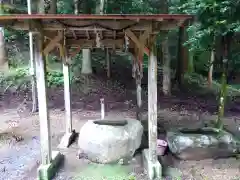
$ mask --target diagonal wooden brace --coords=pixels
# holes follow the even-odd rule
[[[144,53],[147,54],[149,56],[150,55],[150,51],[149,50],[145,45],[145,44],[142,45],[142,43],[130,29],[126,29],[128,30],[125,30],[125,32],[130,39],[135,43],[138,49],[142,49],[142,47],[143,45]]]
[[[59,45],[59,40],[60,42],[63,38],[63,33],[60,31],[59,31],[57,36],[56,36],[50,41],[46,47],[45,47],[43,52],[45,53],[43,54],[49,54],[55,47]]]
[[[72,58],[76,56],[81,50],[81,46],[77,46],[76,50],[75,50],[70,53],[69,54],[70,57]]]

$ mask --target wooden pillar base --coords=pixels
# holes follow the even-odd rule
[[[53,179],[53,178],[55,175],[60,165],[63,163],[64,157],[61,153],[57,151],[53,151],[52,154],[52,159],[51,163],[44,165],[43,164],[39,166],[38,171],[38,180],[49,180]]]
[[[151,161],[149,157],[150,157],[149,154],[149,149],[144,149],[142,155],[143,155],[143,159],[144,169],[148,172],[148,176],[150,180],[158,180],[162,179],[162,166],[159,161]]]

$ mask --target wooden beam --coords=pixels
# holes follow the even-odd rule
[[[73,29],[72,33],[75,39],[77,39],[77,37],[75,31]]]
[[[141,23],[130,26],[132,25],[130,24],[134,24],[129,22],[122,22],[116,23],[118,22],[111,21],[107,20],[109,21],[100,21],[97,23],[103,26],[101,27],[96,27],[93,22],[89,23],[86,23],[86,21],[74,21],[69,25],[71,26],[66,28],[69,30],[84,31],[88,30],[89,31],[97,30],[98,31],[113,31],[119,29],[126,30],[124,29],[129,26],[131,27],[128,28],[134,31],[142,31],[146,30],[152,23],[153,31],[154,32],[158,32],[161,30],[169,30],[177,28],[179,25],[179,21],[167,22],[161,22],[163,23],[158,22],[146,21],[142,21]],[[29,20],[22,21],[24,20],[19,20],[15,22],[10,20],[10,21],[11,22],[2,20],[0,23],[1,26],[11,26],[11,28],[19,30],[28,30],[32,28],[35,29],[40,29],[44,30],[53,31],[63,30],[67,27],[61,24],[48,23],[44,24],[44,22],[40,24],[41,23],[36,20]],[[33,22],[31,26],[30,27],[30,22]],[[81,27],[81,26],[85,26],[86,27]],[[106,27],[108,28],[103,28]]]
[[[144,47],[146,47],[146,43],[148,39],[149,41],[150,35],[152,32],[152,26],[148,26],[150,27],[141,35],[140,36],[139,41],[140,39],[140,45],[138,54],[139,62],[140,64],[138,65],[141,66],[141,67],[139,67],[141,72],[142,68],[142,63],[144,54]]]
[[[155,47],[154,46],[151,50],[149,59],[148,70],[148,119],[149,147],[149,156],[150,162],[154,164],[155,163],[158,161],[157,156],[157,110],[157,60]]]
[[[88,41],[90,39],[90,35],[88,31],[89,30],[86,30],[86,34]]]
[[[116,39],[116,31],[113,31],[113,38]]]
[[[52,40],[50,42],[44,49],[44,54],[47,54],[55,48],[59,42],[60,41],[63,39],[63,32],[59,31],[57,36]]]
[[[102,41],[103,37],[103,31],[99,31],[100,38]]]
[[[106,57],[107,71],[107,77],[110,78],[111,76],[111,58],[110,53],[108,48],[106,48]]]
[[[36,62],[36,77],[38,93],[38,97],[41,97],[38,99],[39,111],[40,132],[41,154],[42,164],[45,165],[50,164],[52,159],[51,135],[50,124],[47,101],[46,80],[45,69],[46,71],[46,64],[43,52],[43,38],[39,33],[36,38],[37,57]]]
[[[66,41],[68,45],[73,47],[76,46],[76,47],[80,46],[82,49],[87,47],[89,48],[96,47],[96,40],[83,40],[85,39],[80,40],[68,39]],[[124,42],[124,40],[122,39],[115,39],[117,40],[109,39],[103,39],[102,41],[101,39],[101,44],[105,47],[109,47],[118,46],[116,47],[121,48],[123,46]]]
[[[125,31],[127,35],[136,45],[139,49],[140,49],[142,45],[141,46],[142,43],[140,41],[133,32],[129,29],[128,29]],[[144,45],[143,44],[144,48],[144,53],[146,53],[149,57],[149,49]]]
[[[65,46],[64,48],[62,44],[58,44],[57,46],[59,50],[59,55],[60,57],[64,62],[65,58],[65,49],[64,51]]]
[[[63,63],[63,67],[64,83],[64,95],[65,111],[65,115],[66,129],[66,133],[72,133],[73,130],[72,125],[72,114],[71,97],[71,86],[69,64],[67,63]],[[69,62],[70,61],[68,56],[66,54],[65,56],[65,62]]]
[[[75,51],[69,53],[69,57],[73,58],[74,57],[81,51],[81,47],[79,46],[75,49],[77,50],[73,50]]]
[[[36,71],[34,53],[34,39],[33,34],[30,30],[29,35],[29,44],[30,60],[30,70],[31,80],[32,96],[32,112],[37,112],[38,110],[38,100],[37,93],[36,76],[35,78]],[[28,13],[29,15],[32,14],[32,2],[33,1],[29,0],[27,2],[28,9]]]

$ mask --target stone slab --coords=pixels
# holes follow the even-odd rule
[[[137,149],[140,147],[143,132],[143,128],[141,124],[138,120],[134,119],[124,119],[121,121],[127,121],[127,124],[123,126],[119,126],[119,122],[115,125],[103,125],[95,124],[94,121],[88,121],[82,126],[80,130],[78,142],[79,148],[79,157],[84,157],[95,163],[100,163],[104,164],[111,163],[116,163],[122,159],[128,159],[132,157]]]
[[[214,159],[221,158],[225,158],[237,155],[240,151],[240,144],[238,140],[230,133],[223,130],[219,130],[214,128],[206,127],[207,128],[195,129],[180,129],[176,130],[168,131],[167,136],[167,140],[170,151],[177,157],[183,160],[199,160],[212,158]]]

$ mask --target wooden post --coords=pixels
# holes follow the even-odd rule
[[[148,121],[149,141],[149,159],[152,163],[156,163],[157,161],[157,115],[157,60],[155,48],[154,46],[151,50],[149,59],[148,70]]]
[[[38,93],[38,97],[42,97],[38,99],[39,109],[39,114],[40,128],[40,132],[41,154],[42,164],[45,165],[50,163],[52,159],[51,142],[51,134],[49,117],[48,110],[47,102],[46,81],[46,76],[45,71],[46,69],[45,64],[45,60],[43,52],[43,36],[39,33],[36,37],[36,50],[37,54],[36,65],[36,76]]]
[[[110,78],[111,76],[111,58],[110,53],[108,48],[106,48],[106,56],[107,70],[107,77]]]
[[[29,35],[29,42],[30,58],[30,73],[31,77],[32,93],[32,112],[37,112],[38,108],[38,104],[37,100],[38,101],[37,95],[36,80],[35,76],[36,72],[35,64],[34,53],[33,38],[33,34],[30,30]],[[27,1],[28,7],[28,13],[29,15],[32,14],[32,4],[31,0],[29,0]]]
[[[66,133],[72,133],[72,116],[71,99],[71,87],[70,76],[69,65],[67,63],[63,63],[63,67],[64,83],[64,93],[65,109],[65,113],[66,129]],[[66,54],[65,59],[66,57],[66,62],[69,62],[68,58],[69,58]]]
[[[141,69],[142,69],[139,64],[139,60],[137,59],[136,58],[135,64],[136,68],[135,77],[136,85],[137,103],[137,107],[136,118],[139,120],[141,120],[140,115],[142,104],[142,91],[141,84],[142,74]]]
[[[75,140],[76,136],[75,130],[73,130],[72,123],[72,115],[71,96],[71,87],[70,72],[70,68],[68,63],[70,62],[70,58],[68,54],[66,43],[66,39],[65,32],[63,32],[64,40],[63,44],[64,48],[62,55],[63,65],[64,84],[64,93],[65,111],[65,123],[66,131],[64,135],[61,140],[60,145],[59,143],[58,148],[63,148],[61,149],[67,148],[69,147],[71,143]]]
[[[183,44],[184,28],[182,25],[180,28],[179,26],[178,39],[178,48],[177,63],[177,70],[175,78],[178,83],[179,88],[181,88],[183,81],[183,75],[184,77],[183,68]]]

